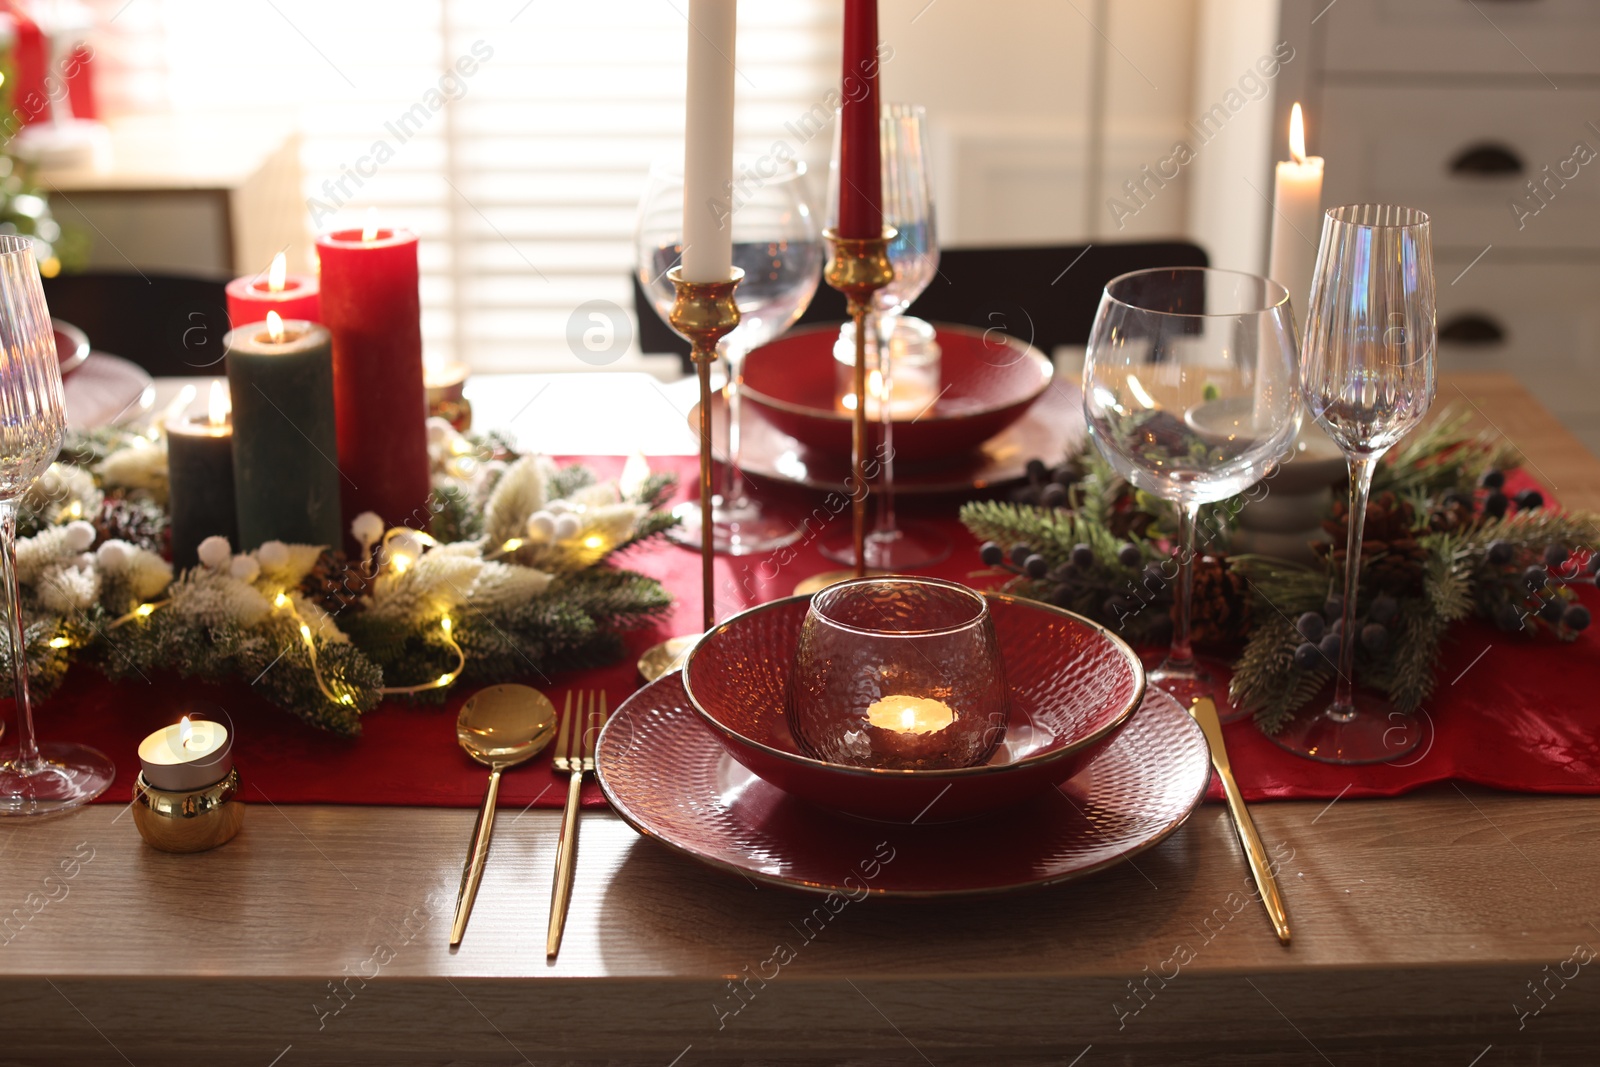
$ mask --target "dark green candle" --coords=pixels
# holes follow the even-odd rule
[[[232,395],[234,435],[233,462],[240,549],[250,550],[269,540],[335,546],[341,543],[340,490],[330,334],[322,325],[293,319],[281,324],[281,333],[272,333],[267,322],[245,325],[231,331],[225,338],[227,370]]]
[[[225,536],[232,545],[238,542],[234,483],[232,429],[228,420],[226,394],[221,382],[212,382],[207,414],[167,424],[171,555],[174,566],[181,570],[198,564],[197,547],[207,536]]]

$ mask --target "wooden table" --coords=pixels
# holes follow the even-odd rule
[[[1131,863],[1083,882],[1021,895],[942,902],[859,901],[805,925],[821,899],[752,885],[679,859],[606,814],[585,815],[572,915],[560,961],[547,965],[542,950],[558,812],[505,810],[465,946],[451,954],[445,943],[472,811],[256,805],[240,838],[212,854],[177,858],[142,847],[122,807],[98,806],[46,823],[0,827],[0,999],[0,1064],[186,1064],[236,1065],[605,1063],[1012,1064],[1482,1065],[1593,1063],[1599,1050],[1600,963],[1588,964],[1600,946],[1600,803],[1590,799],[1518,797],[1447,786],[1400,800],[1258,804],[1255,816],[1268,847],[1294,852],[1281,875],[1295,934],[1293,947],[1279,947],[1259,907],[1230,908],[1249,878],[1223,807],[1206,805],[1170,840]],[[1508,377],[1447,379],[1440,400],[1462,392],[1527,456],[1568,506],[1600,509],[1600,466]],[[769,960],[781,943],[796,955],[775,977]]]

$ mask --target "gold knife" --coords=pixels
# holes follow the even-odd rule
[[[1210,697],[1196,697],[1189,711],[1200,726],[1207,740],[1213,766],[1222,782],[1232,818],[1261,898],[1281,943],[1289,944],[1291,935],[1284,904],[1271,870],[1267,852],[1249,814],[1232,771],[1215,705]]]

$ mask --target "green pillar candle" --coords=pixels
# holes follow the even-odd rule
[[[198,419],[187,417],[167,424],[169,483],[170,543],[173,565],[181,571],[198,565],[197,545],[208,536],[226,536],[232,545],[238,542],[233,462],[233,434],[228,415],[226,394],[221,382],[212,382],[207,414]]]
[[[250,550],[269,540],[335,546],[341,544],[340,492],[330,332],[322,326],[305,321],[274,322],[277,313],[269,312],[269,322],[240,326],[226,335],[226,360],[233,405],[234,444],[233,463],[240,549]]]

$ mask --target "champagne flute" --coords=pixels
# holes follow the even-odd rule
[[[29,237],[0,236],[0,574],[5,594],[7,648],[14,681],[18,721],[17,744],[0,751],[0,815],[42,815],[77,807],[99,795],[114,779],[114,767],[103,754],[87,746],[61,742],[37,742],[30,702],[24,628],[16,569],[16,534],[19,499],[56,458],[66,431],[64,400],[53,331]]]
[[[1323,711],[1303,710],[1273,739],[1286,749],[1327,763],[1356,764],[1389,761],[1416,748],[1422,735],[1415,718],[1394,710],[1380,695],[1354,691],[1354,672],[1360,605],[1360,557],[1368,497],[1374,470],[1381,456],[1424,418],[1436,394],[1436,302],[1429,217],[1419,210],[1397,205],[1361,204],[1332,208],[1325,213],[1307,323],[1300,381],[1306,403],[1317,422],[1347,455],[1350,472],[1350,501],[1341,630],[1333,698]]]
[[[1090,335],[1083,379],[1084,406],[1090,435],[1099,451],[1130,484],[1177,505],[1181,533],[1173,567],[1162,575],[1177,580],[1177,611],[1169,653],[1147,677],[1187,706],[1197,696],[1211,696],[1220,708],[1228,707],[1227,694],[1191,648],[1190,612],[1198,510],[1202,504],[1227,499],[1260,480],[1291,448],[1301,422],[1294,324],[1287,291],[1279,283],[1250,274],[1206,268],[1160,268],[1121,275],[1106,285]],[[1146,599],[1126,599],[1127,614],[1151,610]]]
[[[722,490],[713,500],[713,542],[718,552],[739,556],[780,548],[798,539],[804,531],[793,522],[767,512],[747,491],[740,471],[742,415],[742,371],[747,353],[781,335],[805,312],[820,282],[824,254],[819,226],[805,195],[804,164],[768,156],[735,160],[733,191],[733,265],[746,273],[734,293],[742,321],[719,342],[719,354],[728,362],[728,462],[724,465]],[[653,168],[641,203],[636,237],[639,280],[658,314],[667,322],[676,294],[667,273],[682,255],[683,178],[681,165],[660,164]],[[697,547],[701,542],[699,506],[682,505],[680,525],[668,534],[679,543]]]
[[[876,350],[880,421],[882,436],[880,476],[873,493],[877,503],[874,527],[865,539],[865,562],[869,568],[898,572],[928,566],[949,556],[951,542],[930,525],[897,522],[894,487],[892,340],[901,316],[936,276],[939,258],[926,136],[925,110],[918,104],[884,104],[881,115],[882,205],[885,225],[897,229],[887,251],[894,270],[893,281],[873,293],[868,359]],[[837,562],[855,563],[854,535],[825,538],[819,550]],[[828,209],[829,226],[837,223],[838,204],[837,173],[831,182]],[[839,123],[835,123],[834,168],[837,172]]]

